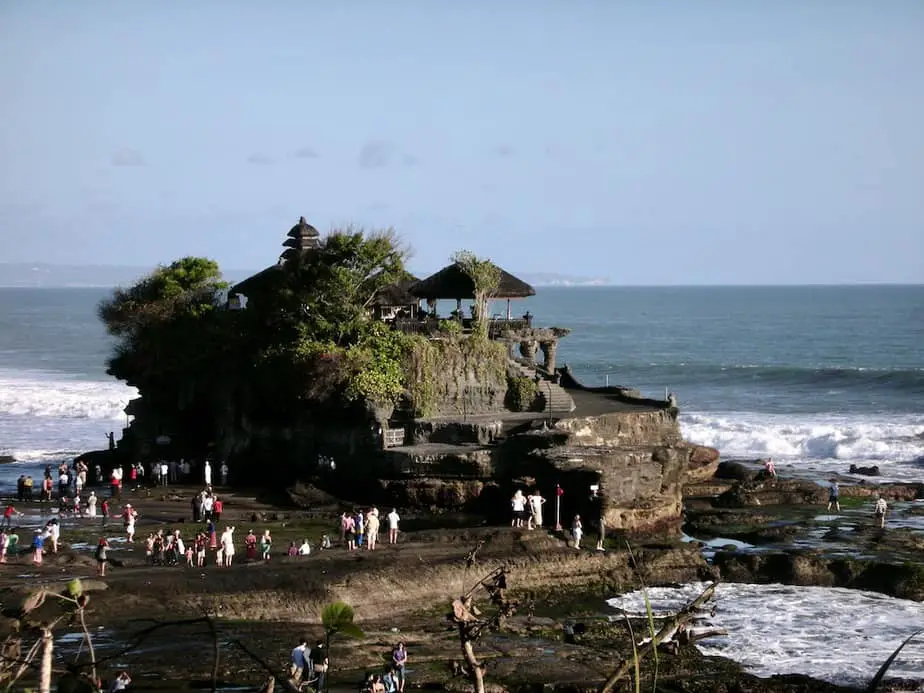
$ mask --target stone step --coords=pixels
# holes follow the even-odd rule
[[[546,381],[539,383],[539,392],[543,402],[543,407],[542,411],[548,413],[571,413],[575,408],[575,404],[571,396],[560,386],[556,384]]]

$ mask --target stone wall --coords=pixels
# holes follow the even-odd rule
[[[421,338],[409,357],[407,367],[408,398],[411,408],[418,417],[460,417],[505,412],[504,402],[507,391],[507,356],[505,346],[501,343],[464,336],[455,336],[436,339]]]

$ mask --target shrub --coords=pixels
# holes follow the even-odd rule
[[[533,379],[524,376],[508,377],[508,386],[505,404],[510,410],[518,412],[523,412],[532,410],[536,407],[538,391],[537,385]]]

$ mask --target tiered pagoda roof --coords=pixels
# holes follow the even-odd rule
[[[281,263],[307,251],[316,250],[320,244],[320,235],[316,228],[308,224],[304,216],[302,216],[297,224],[288,232],[287,237],[283,244],[286,249],[280,256]]]

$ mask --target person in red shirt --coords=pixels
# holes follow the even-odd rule
[[[223,502],[220,498],[216,497],[213,504],[213,517],[216,527],[219,523],[223,509]]]
[[[16,510],[12,504],[8,504],[4,512],[2,528],[7,529],[12,529],[12,518],[15,513],[18,517],[22,517],[24,514]]]
[[[109,500],[104,498],[101,506],[101,510],[102,526],[104,527],[106,526],[109,514]]]

